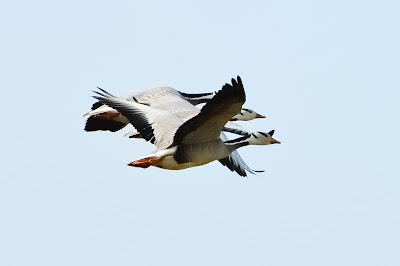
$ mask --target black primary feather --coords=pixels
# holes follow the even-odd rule
[[[125,127],[127,125],[123,123],[118,121],[108,119],[104,119],[100,117],[92,116],[91,116],[87,119],[86,124],[84,130],[88,132],[96,131],[99,130],[115,132]],[[103,104],[99,102],[102,106]]]
[[[91,108],[91,110],[93,110],[97,109],[103,105],[101,102],[97,102],[93,104]]]
[[[102,89],[103,88],[98,87],[96,87],[104,93],[108,95],[109,96],[114,97],[116,97],[107,91]]]
[[[240,135],[245,136],[249,134],[248,132],[238,129],[226,127],[224,127],[223,130],[225,132],[227,132]]]
[[[237,172],[240,176],[245,177],[247,176],[247,174],[245,170],[238,165],[234,163],[231,157],[232,156],[229,156],[219,160],[219,162],[223,165],[227,167],[233,172],[233,171]]]
[[[155,139],[154,132],[148,120],[143,113],[139,110],[113,101],[109,100],[109,98],[116,98],[112,97],[104,95],[105,96],[93,96],[94,98],[116,110],[127,118],[129,121],[136,129],[145,140],[154,143]]]
[[[214,92],[210,93],[200,93],[196,94],[186,93],[178,91],[184,99],[194,105],[200,104],[209,101],[211,96],[215,94]]]

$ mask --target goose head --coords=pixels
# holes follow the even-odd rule
[[[247,121],[252,120],[258,118],[265,118],[265,116],[261,115],[254,111],[255,110],[243,108],[240,113],[234,116],[231,120],[232,121],[236,121],[238,120],[243,121]]]
[[[247,142],[251,145],[263,145],[278,144],[282,143],[273,138],[272,135],[274,134],[274,130],[271,130],[271,131],[267,133],[261,132],[254,132],[250,134],[247,140]]]
[[[254,132],[236,139],[226,141],[224,143],[235,148],[236,149],[243,146],[250,145],[265,145],[276,144],[280,144],[280,142],[274,139],[272,136],[274,134],[274,130],[271,130],[271,131],[267,133],[261,132]]]

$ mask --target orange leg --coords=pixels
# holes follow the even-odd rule
[[[158,164],[158,163],[164,159],[164,157],[148,157],[150,158],[146,158],[138,160],[137,160],[128,164],[128,166],[136,167],[147,168],[150,166]]]

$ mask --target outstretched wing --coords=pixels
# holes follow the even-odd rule
[[[237,80],[232,79],[232,85],[226,83],[218,93],[204,105],[199,114],[182,124],[176,132],[172,146],[182,143],[183,144],[199,143],[204,142],[213,141],[218,139],[222,130],[227,122],[234,116],[240,112],[246,97],[242,82],[238,75]]]
[[[97,92],[100,96],[92,96],[102,103],[116,110],[128,119],[129,121],[136,129],[145,140],[155,144],[158,149],[163,149],[169,147],[173,141],[174,136],[176,131],[183,122],[183,120],[178,116],[162,110],[152,108],[144,104],[138,103],[113,96],[107,93],[101,93]]]

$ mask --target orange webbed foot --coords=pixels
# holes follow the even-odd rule
[[[149,158],[140,159],[132,162],[127,165],[129,166],[136,167],[147,168],[150,166],[155,165],[163,159],[163,157],[147,157]]]

